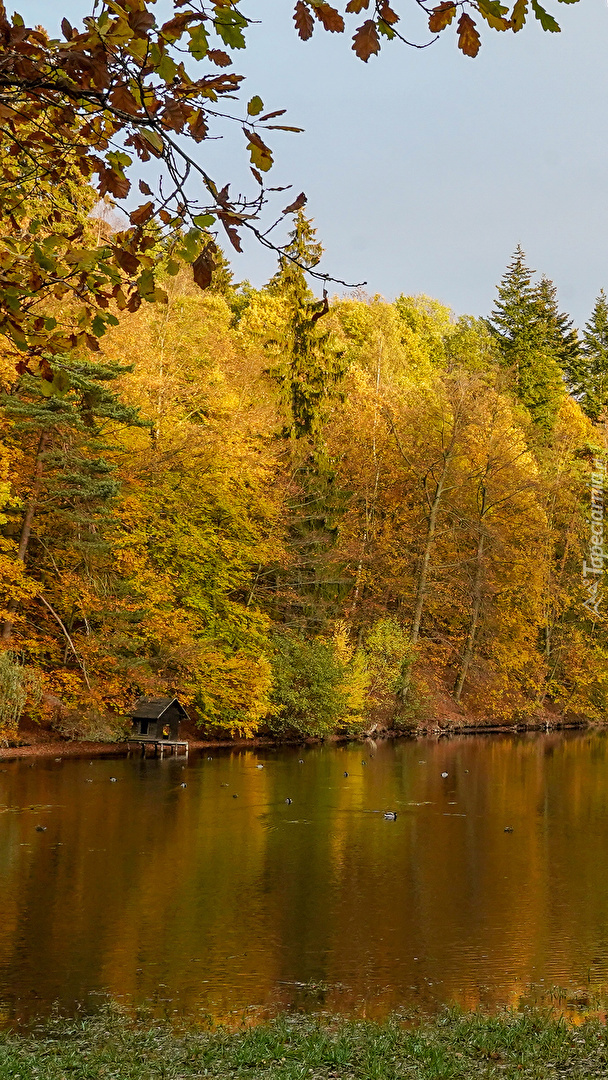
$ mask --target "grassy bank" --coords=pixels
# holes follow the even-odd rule
[[[142,1021],[130,1022],[112,1009],[92,1019],[53,1022],[31,1035],[0,1035],[0,1077],[4,1080],[197,1080],[203,1077],[260,1080],[382,1080],[439,1080],[487,1078],[570,1078],[578,1080],[608,1076],[608,1052],[605,1024],[594,1018],[575,1026],[545,1012],[508,1013],[493,1017],[450,1012],[437,1019],[412,1026],[391,1020],[379,1025],[368,1021],[322,1021],[289,1016],[234,1032],[221,1029],[175,1033],[167,1026]]]

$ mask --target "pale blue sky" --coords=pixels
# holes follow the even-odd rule
[[[284,0],[262,0],[245,8],[262,20],[250,33],[250,48],[236,55],[235,69],[247,75],[247,97],[259,92],[268,108],[288,107],[287,122],[306,128],[304,135],[273,134],[277,164],[271,174],[273,184],[293,183],[295,193],[306,190],[309,210],[326,250],[325,270],[349,281],[368,280],[367,291],[392,298],[402,292],[425,292],[451,306],[458,313],[486,314],[492,305],[494,289],[516,244],[522,243],[531,266],[551,277],[558,287],[561,304],[581,325],[587,319],[600,286],[608,289],[608,6],[604,0],[583,0],[571,6],[547,0],[547,6],[562,25],[562,34],[549,34],[530,24],[519,34],[486,32],[479,56],[473,60],[459,54],[451,27],[433,47],[420,53],[393,41],[365,66],[350,51],[350,36],[315,33],[307,44],[296,39],[291,20],[293,4]],[[89,10],[86,0],[23,0],[17,7],[28,21],[49,24],[65,13],[75,23]],[[216,178],[247,175],[239,129],[233,142],[207,144],[204,152]],[[245,253],[232,259],[236,276],[260,285],[273,273],[274,259],[248,241]],[[395,5],[410,36],[425,41],[425,28],[414,0],[400,0]]]

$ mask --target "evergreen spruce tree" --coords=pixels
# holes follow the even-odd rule
[[[42,513],[52,520],[51,534],[72,549],[78,562],[84,565],[92,552],[104,546],[103,529],[111,502],[118,492],[118,481],[113,477],[114,467],[104,455],[110,430],[118,426],[148,426],[135,409],[124,404],[108,384],[130,371],[131,367],[76,358],[53,356],[52,380],[31,377],[26,371],[11,393],[4,396],[3,413],[11,425],[12,439],[30,461],[29,497],[19,520],[14,522],[11,531],[17,537],[16,560],[22,564],[28,563],[35,518]],[[17,604],[10,599],[0,637],[5,641],[10,640]],[[38,576],[41,568],[36,558],[31,569]]]
[[[538,287],[533,284],[533,272],[526,264],[524,251],[518,246],[498,288],[498,297],[487,323],[496,343],[502,364],[512,372],[514,393],[527,408],[534,422],[544,431],[551,428],[564,393],[564,386],[559,360],[558,338],[561,343],[561,326],[551,282]]]
[[[608,300],[602,288],[597,298],[591,317],[584,329],[581,351],[566,368],[569,389],[587,415],[596,422],[604,410],[608,408]]]
[[[292,625],[317,630],[333,610],[341,593],[340,572],[332,555],[340,516],[344,509],[344,494],[336,487],[334,466],[327,455],[322,431],[330,403],[345,372],[343,357],[333,341],[332,334],[319,326],[319,321],[329,310],[326,293],[321,301],[316,300],[308,285],[305,270],[318,264],[324,252],[311,221],[299,211],[284,255],[279,256],[279,269],[267,286],[269,291],[287,302],[288,324],[282,350],[283,360],[270,374],[280,384],[287,414],[282,436],[292,441],[292,460],[298,487],[290,522],[291,547],[296,561],[290,572],[291,588],[282,616]]]
[[[557,289],[553,282],[543,275],[536,289],[536,298],[540,318],[544,331],[545,341],[554,354],[562,370],[566,372],[571,365],[575,365],[580,355],[581,349],[577,330],[567,313],[560,312],[557,300]]]
[[[298,211],[290,240],[279,260],[279,269],[267,286],[269,291],[286,299],[289,310],[289,322],[285,347],[285,363],[272,374],[282,386],[289,414],[285,434],[297,438],[310,437],[313,453],[320,449],[319,436],[327,405],[345,371],[341,354],[332,343],[330,332],[325,332],[316,324],[329,310],[326,292],[321,302],[316,300],[307,283],[305,270],[317,266],[324,252],[311,221]]]

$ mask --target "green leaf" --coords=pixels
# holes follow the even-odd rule
[[[264,105],[262,99],[256,94],[249,102],[247,106],[247,111],[248,115],[253,116],[257,115],[263,111]]]
[[[531,6],[536,18],[541,24],[543,30],[551,32],[560,32],[560,26],[552,16],[535,0],[531,0]]]
[[[197,229],[191,229],[184,238],[179,250],[185,261],[191,264],[196,257],[199,249],[201,238],[201,232]]]
[[[216,16],[214,23],[216,31],[221,38],[228,47],[236,49],[245,48],[246,44],[242,29],[247,24],[247,20],[236,11],[230,8],[215,8]]]
[[[193,223],[200,229],[204,229],[214,224],[216,219],[213,215],[209,214],[204,214],[198,215],[192,218]]]
[[[40,388],[41,392],[44,397],[49,398],[53,395],[53,383],[45,379],[40,379]]]
[[[176,260],[170,259],[167,264],[166,268],[166,272],[171,276],[175,276],[179,273],[180,265]]]
[[[137,280],[137,287],[139,294],[143,297],[153,294],[155,288],[154,273],[152,269],[148,269],[143,271]]]
[[[49,332],[55,329],[57,325],[57,321],[55,318],[51,317],[45,319],[45,330]]]
[[[107,160],[112,166],[117,167],[122,170],[132,164],[132,158],[127,154],[121,151],[112,151],[107,154]]]
[[[92,331],[95,336],[100,337],[104,335],[106,331],[105,320],[99,314],[95,316],[92,322]]]
[[[42,251],[38,244],[34,244],[33,251],[34,259],[39,266],[45,270],[50,271],[54,270],[56,266],[56,261],[47,257]]]
[[[477,0],[477,5],[483,15],[489,15],[495,18],[499,18],[506,14],[508,8],[504,7],[496,0]]]
[[[200,60],[204,58],[208,51],[209,44],[207,35],[203,24],[198,24],[197,26],[189,30],[190,40],[188,47],[189,52],[193,55],[195,59]]]
[[[67,373],[63,370],[60,370],[55,373],[51,387],[51,391],[57,396],[64,397],[71,386],[71,381]]]
[[[171,82],[177,73],[177,66],[171,57],[165,53],[156,68],[159,76],[167,83]]]

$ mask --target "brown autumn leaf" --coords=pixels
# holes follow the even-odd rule
[[[150,219],[154,211],[154,203],[151,201],[148,202],[140,206],[130,214],[130,222],[136,226],[140,226]]]
[[[199,255],[192,265],[194,281],[203,290],[209,287],[211,283],[213,271],[215,268],[215,261],[213,257],[217,250],[214,243],[210,241]]]
[[[140,266],[139,261],[135,255],[125,249],[119,248],[114,248],[114,260],[127,275],[133,276],[139,272]]]
[[[135,99],[126,86],[122,85],[116,88],[110,95],[110,102],[115,108],[130,115],[138,115],[139,109]]]
[[[130,296],[128,301],[126,305],[126,310],[132,313],[136,312],[141,305],[141,297],[137,289],[134,289]]]
[[[235,220],[232,215],[221,213],[220,212],[219,217],[231,243],[237,252],[242,252],[242,248],[239,234],[233,224]]]
[[[283,214],[286,214],[298,211],[300,209],[305,205],[307,201],[307,197],[304,192],[301,192],[293,202],[283,210]]]
[[[353,43],[352,48],[355,52],[358,58],[366,62],[372,54],[377,54],[380,50],[380,44],[376,24],[373,19],[369,19],[359,27],[353,36]]]
[[[432,10],[429,19],[429,30],[434,33],[441,32],[445,27],[451,23],[455,16],[456,12],[456,6],[453,0],[445,0]]]
[[[213,49],[207,51],[206,57],[215,64],[220,67],[225,67],[230,65],[232,61],[229,55],[222,50],[217,49]]]
[[[118,173],[113,169],[107,168],[100,172],[98,188],[99,194],[103,197],[107,192],[119,199],[125,198],[130,189],[130,182],[125,176]]]
[[[201,108],[189,122],[189,127],[192,137],[198,142],[204,140],[208,131],[208,126],[206,122],[204,111]]]
[[[299,36],[302,40],[308,40],[312,35],[314,27],[314,21],[309,8],[302,0],[297,0],[295,7],[293,19]]]
[[[358,14],[363,10],[369,8],[369,0],[350,0],[346,7],[346,11],[349,13],[353,13]]]
[[[144,180],[140,180],[138,185],[141,193],[145,195],[153,195],[152,189],[148,185]]]
[[[327,3],[313,3],[313,12],[317,19],[322,22],[324,29],[330,32],[336,32],[340,33],[344,31],[344,20],[337,10]]]
[[[161,121],[164,128],[180,132],[183,130],[186,120],[186,115],[183,107],[181,103],[175,99],[169,98],[161,115]]]
[[[141,37],[145,37],[148,31],[154,26],[155,20],[153,15],[147,11],[139,10],[132,10],[128,16],[128,25]]]
[[[380,18],[388,25],[395,25],[399,20],[399,16],[390,6],[387,0],[383,0],[380,6],[379,11]]]
[[[67,18],[62,18],[61,28],[62,32],[67,41],[71,40],[73,29]]]
[[[477,30],[474,22],[468,14],[463,13],[458,24],[458,46],[464,54],[474,58],[477,54],[480,47],[480,36]]]

